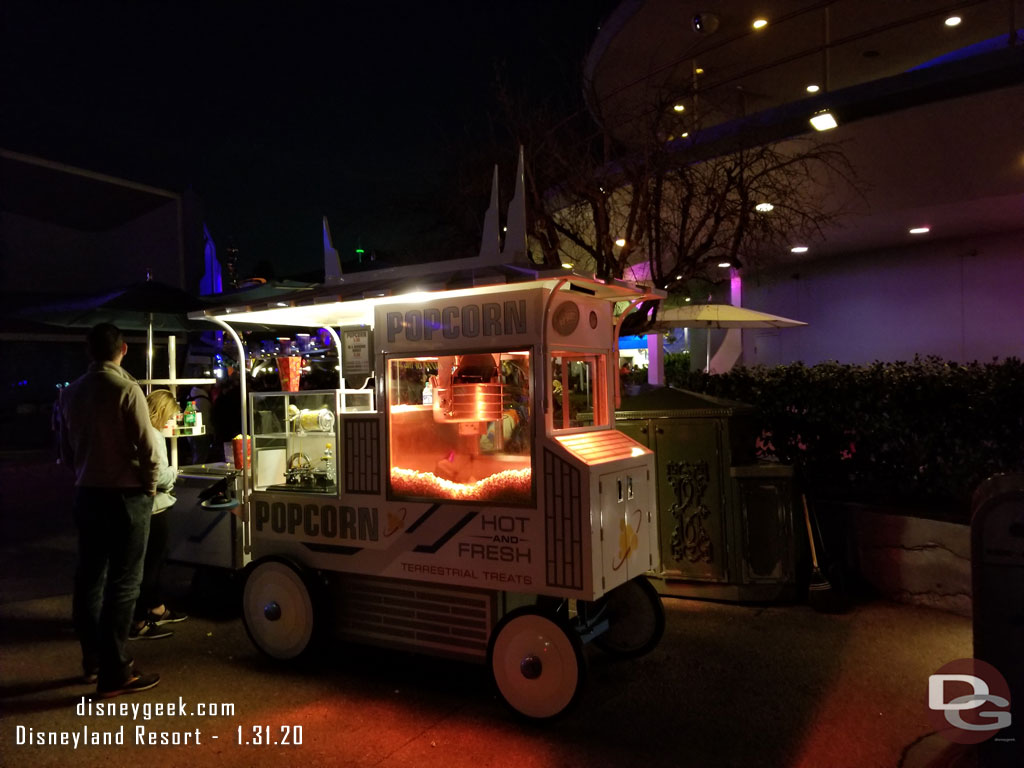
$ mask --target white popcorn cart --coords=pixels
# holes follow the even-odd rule
[[[358,641],[486,662],[504,701],[521,714],[537,719],[557,716],[575,701],[584,674],[582,644],[591,641],[612,654],[638,656],[656,646],[664,627],[663,605],[644,573],[659,568],[653,454],[615,428],[618,324],[631,307],[661,294],[633,283],[468,260],[435,265],[445,270],[431,275],[422,267],[359,273],[329,285],[259,305],[201,312],[233,333],[251,324],[327,329],[340,351],[338,388],[252,393],[247,402],[252,461],[244,468],[243,513],[247,574],[243,592],[243,620],[254,645],[274,658],[287,659],[303,654],[321,633]]]

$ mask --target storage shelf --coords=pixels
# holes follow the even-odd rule
[[[171,437],[175,438],[184,437],[191,437],[205,435],[206,431],[205,425],[197,427],[191,427],[175,428],[171,430],[161,429],[161,434],[165,437]]]
[[[324,431],[318,430],[306,430],[302,432],[282,432],[264,433],[255,435],[255,439],[279,439],[292,437],[293,438],[315,437],[322,436],[335,436],[335,430]]]
[[[213,378],[173,378],[155,379],[142,379],[137,381],[141,385],[151,384],[172,385],[191,385],[216,384],[217,380]]]

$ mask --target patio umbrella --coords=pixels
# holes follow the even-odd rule
[[[200,299],[176,287],[154,281],[144,281],[102,293],[76,297],[23,309],[13,314],[19,317],[64,327],[87,328],[103,322],[112,323],[123,330],[158,330],[168,332],[182,332],[210,327],[205,323],[199,324],[187,316],[189,312],[204,308],[206,304]]]
[[[90,328],[99,323],[112,323],[122,330],[145,330],[147,334],[146,380],[152,380],[153,330],[170,333],[207,329],[211,324],[204,321],[190,319],[187,313],[206,307],[203,301],[179,288],[159,282],[148,280],[102,293],[76,297],[23,309],[11,314],[16,317],[68,328]]]
[[[706,304],[675,307],[659,310],[656,321],[650,326],[653,330],[663,330],[684,327],[715,329],[748,328],[782,328],[804,326],[804,322],[736,306],[721,304]]]
[[[783,328],[804,326],[808,323],[741,307],[723,304],[703,304],[664,308],[658,311],[657,318],[649,327],[653,330],[667,330],[677,328],[706,328],[708,337],[706,371],[710,369],[710,330],[715,329],[773,328]]]

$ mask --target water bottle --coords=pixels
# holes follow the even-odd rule
[[[327,485],[333,485],[335,482],[335,469],[334,460],[331,443],[326,443],[320,462],[322,474],[325,478]]]

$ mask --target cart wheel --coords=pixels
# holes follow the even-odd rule
[[[314,631],[314,605],[307,582],[295,567],[281,560],[263,560],[249,572],[243,588],[243,622],[250,638],[257,648],[272,658],[286,660],[298,657],[309,647]]]
[[[646,577],[640,576],[620,585],[605,596],[607,617],[609,624],[608,630],[594,639],[595,644],[607,653],[624,658],[632,658],[642,656],[655,648],[663,635],[665,624],[664,608],[657,592]]]
[[[567,624],[533,605],[514,610],[506,615],[492,631],[487,660],[499,693],[506,704],[519,713],[531,719],[549,719],[562,714],[576,702],[582,689],[585,671],[581,640]]]

